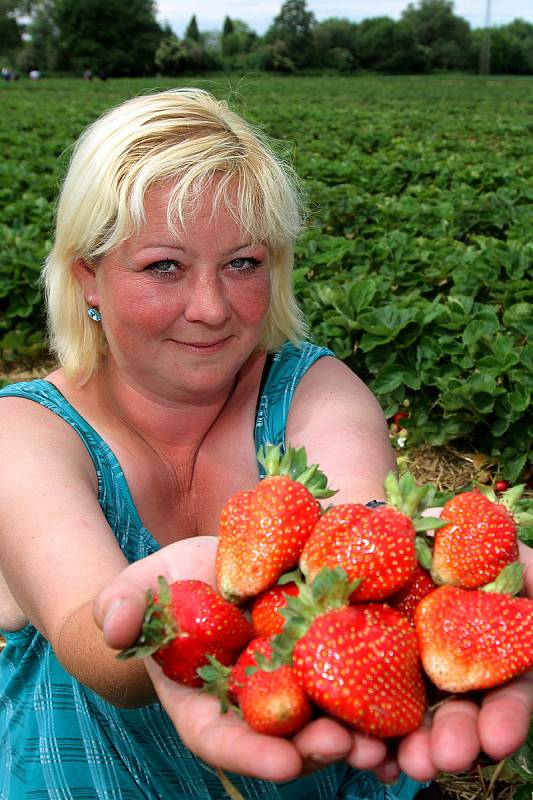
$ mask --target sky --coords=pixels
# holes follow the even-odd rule
[[[195,0],[190,4],[183,3],[183,0],[157,0],[158,18],[161,23],[168,22],[178,36],[182,35],[193,13],[195,14],[200,31],[204,32],[222,29],[223,20],[226,15],[244,21],[259,35],[263,35],[281,8],[283,0],[220,0]],[[313,12],[318,21],[333,17],[346,18],[356,22],[369,17],[388,16],[397,20],[410,0],[326,0],[307,0],[307,9]],[[492,25],[501,25],[506,24],[519,17],[533,23],[533,0],[490,0],[491,13],[490,17]],[[487,0],[455,0],[454,10],[457,15],[463,17],[474,27],[484,27]]]

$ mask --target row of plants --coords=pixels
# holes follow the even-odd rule
[[[499,476],[510,481],[531,478],[533,427],[533,322],[531,317],[533,249],[529,234],[533,224],[533,155],[529,144],[533,127],[530,114],[533,82],[523,79],[490,80],[461,78],[270,78],[251,76],[234,87],[230,81],[190,81],[214,91],[280,141],[280,146],[294,161],[308,198],[309,223],[296,249],[296,287],[314,339],[330,348],[372,386],[389,419],[402,412],[402,429],[408,442],[439,445],[451,442],[483,454],[499,465]],[[176,84],[129,80],[94,83],[66,80],[33,85],[0,87],[5,111],[0,120],[0,143],[4,157],[0,170],[0,346],[4,360],[39,355],[46,347],[38,273],[51,241],[54,202],[72,141],[89,121],[108,107],[140,91]]]

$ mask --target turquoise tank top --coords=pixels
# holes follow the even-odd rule
[[[0,800],[210,800],[228,799],[215,771],[185,747],[159,703],[136,709],[121,709],[109,704],[63,669],[47,640],[30,624],[17,632],[3,632],[6,644],[0,655]],[[119,463],[106,443],[50,382],[35,379],[2,388],[0,395],[26,398],[45,406],[66,421],[80,437],[92,459],[97,474],[99,503],[129,563],[154,553],[160,547],[141,521]],[[231,780],[247,800],[411,800],[421,786],[405,776],[393,787],[383,786],[371,772],[357,772],[342,762],[295,781],[277,783],[229,774]],[[259,400],[255,434],[256,446],[269,442],[284,444],[285,425],[294,389],[311,364],[331,351],[307,343],[298,348],[288,343],[274,356]]]

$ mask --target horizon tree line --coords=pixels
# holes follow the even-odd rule
[[[416,0],[407,4],[398,21],[386,16],[368,18],[357,23],[344,18],[333,17],[319,22],[304,0],[286,0],[263,36],[259,36],[245,21],[226,16],[221,31],[200,31],[196,16],[192,16],[182,37],[178,37],[168,23],[157,22],[155,3],[150,0],[0,0],[0,56],[2,63],[23,73],[38,69],[45,73],[88,74],[114,76],[174,75],[215,71],[268,71],[289,74],[329,71],[346,74],[368,71],[387,73],[420,74],[449,70],[493,73],[526,75],[533,74],[533,23],[518,19],[508,24],[490,28],[490,65],[486,53],[487,29],[473,29],[465,19],[455,14],[453,0]]]

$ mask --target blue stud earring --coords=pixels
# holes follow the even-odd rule
[[[90,307],[87,309],[87,313],[91,320],[98,323],[102,321],[102,317],[98,308],[94,307]]]

